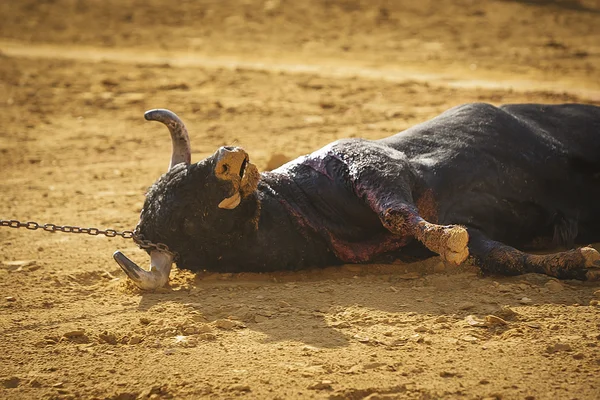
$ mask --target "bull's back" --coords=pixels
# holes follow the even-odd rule
[[[405,153],[426,183],[437,194],[440,223],[460,223],[478,226],[495,239],[508,241],[516,245],[534,235],[544,235],[556,225],[556,221],[596,221],[600,219],[591,200],[600,194],[600,189],[596,177],[600,171],[600,108],[587,105],[544,105],[526,104],[497,107],[486,104],[470,104],[454,108],[436,118],[381,141],[394,148]]]

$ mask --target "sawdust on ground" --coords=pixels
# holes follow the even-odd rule
[[[298,156],[341,137],[377,138],[395,133],[463,102],[600,102],[600,9],[596,1],[357,1],[184,1],[176,3],[164,0],[0,2],[0,217],[71,225],[130,229],[136,224],[146,188],[168,167],[171,143],[165,128],[142,120],[145,109],[169,107],[187,122],[196,161],[225,144],[242,145],[262,170],[275,154],[281,159]],[[418,264],[354,265],[320,270],[266,274],[192,274],[175,269],[170,288],[146,294],[131,287],[110,256],[118,248],[146,266],[146,257],[132,242],[121,239],[0,228],[0,399],[85,398],[114,399],[157,398],[270,398],[389,399],[398,398],[595,399],[600,397],[600,287],[597,283],[561,282],[539,275],[481,277],[473,267],[451,268],[435,258]]]

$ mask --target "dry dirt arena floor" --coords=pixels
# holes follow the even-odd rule
[[[165,106],[179,114],[190,129],[194,160],[203,159],[225,143],[243,146],[258,166],[265,170],[275,154],[293,158],[342,137],[378,138],[395,133],[464,102],[584,102],[600,105],[600,3],[596,0],[317,1],[265,0],[223,1],[109,0],[0,1],[0,218],[89,227],[132,229],[136,224],[147,187],[167,169],[171,142],[165,127],[143,121],[144,110]],[[454,268],[434,259],[415,264],[353,265],[316,270],[262,274],[191,273],[174,269],[168,289],[144,293],[131,286],[110,255],[118,248],[146,266],[146,254],[124,239],[0,228],[0,399],[189,399],[204,398],[293,399],[600,399],[600,283],[556,280],[533,274],[515,277],[481,276],[475,267]]]

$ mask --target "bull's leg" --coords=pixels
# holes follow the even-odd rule
[[[438,225],[423,218],[413,198],[416,193],[416,173],[402,154],[389,149],[375,155],[373,164],[361,165],[361,169],[353,177],[353,185],[359,197],[363,198],[370,207],[379,217],[384,227],[392,233],[404,237],[415,237],[430,250],[440,255],[443,259],[458,264],[462,263],[469,255],[467,245],[469,238],[466,228],[456,225]],[[431,199],[431,209],[436,208],[434,199]],[[381,160],[388,160],[388,163],[382,163]]]
[[[408,207],[401,207],[389,209],[381,214],[381,219],[384,226],[393,233],[401,235],[410,235],[416,238],[430,250],[440,255],[444,260],[459,264],[466,260],[469,255],[469,251],[467,246],[469,241],[469,234],[465,228],[457,225],[439,225],[426,221],[414,210]]]
[[[469,249],[477,264],[483,272],[507,275],[516,275],[533,272],[540,273],[563,279],[595,280],[600,279],[600,253],[591,247],[587,247],[546,255],[533,255],[525,253],[504,244],[491,240],[477,230],[469,229],[470,240]]]

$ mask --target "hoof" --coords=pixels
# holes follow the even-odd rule
[[[583,247],[579,249],[580,254],[584,257],[585,261],[585,268],[592,268],[596,269],[600,268],[600,253],[593,248],[589,247]]]
[[[446,246],[450,251],[460,253],[466,248],[468,243],[469,237],[468,233],[465,228],[458,226],[454,226],[444,231],[444,237],[446,240]]]
[[[465,247],[465,250],[461,252],[452,252],[448,251],[445,255],[442,256],[443,259],[449,262],[451,262],[457,265],[461,264],[467,259],[469,255],[469,251]]]
[[[468,258],[469,254],[468,246],[469,236],[465,228],[458,226],[453,226],[446,229],[442,237],[445,242],[445,251],[443,251],[441,255],[445,260],[456,264],[460,264]]]
[[[584,247],[579,249],[580,254],[584,257],[585,261],[585,268],[587,268],[586,276],[586,280],[592,281],[596,281],[600,280],[600,253],[594,249],[590,247]]]

